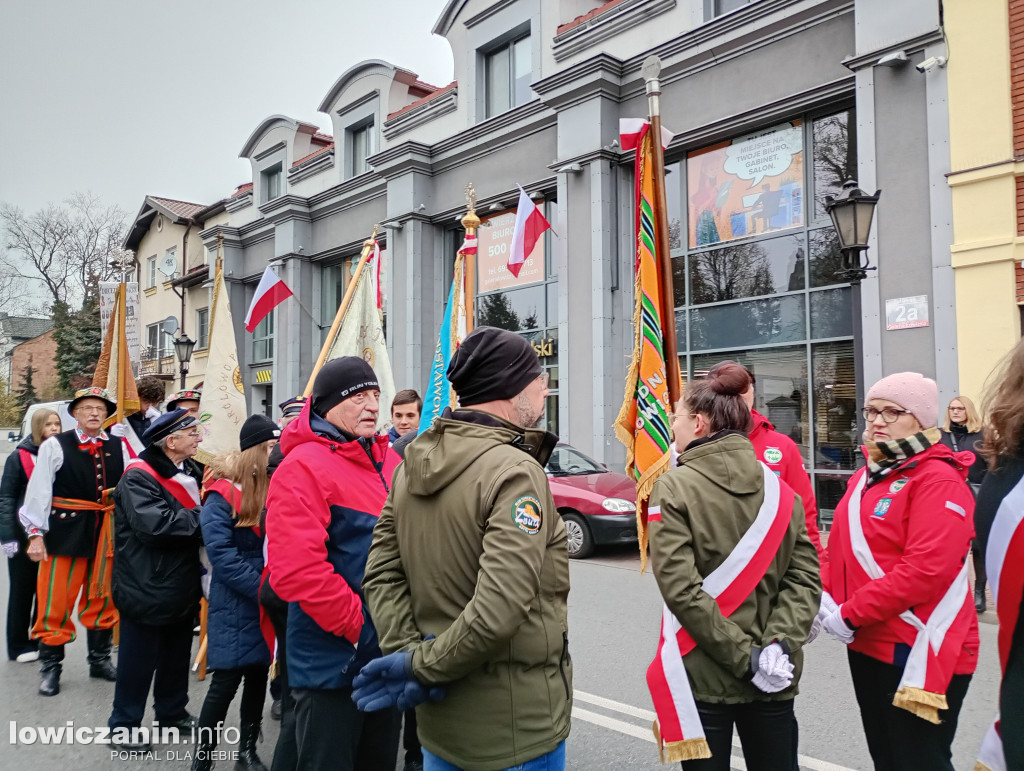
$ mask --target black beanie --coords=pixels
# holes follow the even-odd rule
[[[362,357],[344,356],[327,362],[317,374],[310,397],[312,410],[322,417],[332,408],[342,401],[361,392],[369,390],[379,390],[378,379],[371,366]]]
[[[486,402],[513,398],[542,373],[542,368],[536,352],[530,343],[520,335],[506,330],[484,326],[476,329],[465,338],[453,356],[446,373],[463,407]]]
[[[246,419],[240,432],[240,449],[244,451],[261,443],[279,438],[281,431],[275,422],[263,414],[254,414]]]

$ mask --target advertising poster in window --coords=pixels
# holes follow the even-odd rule
[[[545,276],[545,254],[544,250],[545,238],[540,238],[531,254],[527,257],[517,278],[506,268],[511,248],[516,215],[516,211],[512,210],[488,219],[489,227],[478,228],[477,290],[479,294],[516,287],[543,281]]]
[[[803,221],[803,151],[802,122],[798,120],[744,136],[691,153],[687,159],[689,215],[689,244],[691,248],[705,246],[801,225]]]

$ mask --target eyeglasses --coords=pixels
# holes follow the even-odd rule
[[[883,408],[881,411],[873,407],[864,407],[861,412],[862,416],[869,423],[873,422],[880,414],[885,423],[891,424],[897,421],[903,415],[912,413],[907,410],[902,410],[890,407]]]
[[[107,411],[106,407],[100,406],[79,406],[75,411],[76,413],[80,412],[86,414],[95,414],[108,412]]]
[[[197,438],[201,436],[201,432],[198,430],[194,430],[192,431],[182,432],[178,432],[173,435],[178,435],[183,436],[189,438]]]
[[[678,418],[689,417],[694,417],[697,413],[691,413],[679,412],[677,413],[668,413],[667,418],[668,416],[669,421],[673,421]]]

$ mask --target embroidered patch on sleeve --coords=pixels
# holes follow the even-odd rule
[[[540,501],[535,496],[523,496],[516,500],[512,508],[512,518],[518,528],[529,535],[534,535],[539,532],[542,521],[542,511]]]

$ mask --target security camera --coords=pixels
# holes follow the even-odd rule
[[[930,72],[932,69],[945,67],[947,61],[946,57],[938,56],[940,57],[930,57],[915,66],[918,71],[922,73]]]

